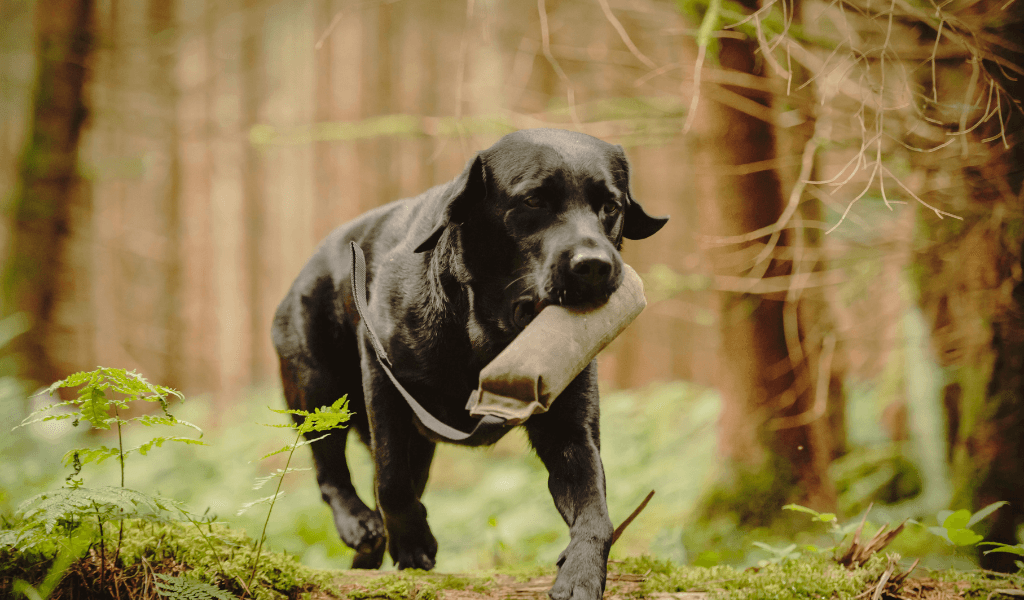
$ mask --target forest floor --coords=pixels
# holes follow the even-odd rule
[[[889,563],[889,556],[861,569],[843,572],[832,568],[823,561],[797,561],[792,564],[730,572],[729,568],[670,567],[659,573],[636,574],[635,565],[611,565],[604,596],[605,600],[668,599],[689,600],[720,599],[847,598],[863,600],[950,600],[976,598],[988,600],[1024,596],[1021,578],[983,572],[958,573],[954,572],[932,573],[923,572],[920,576],[892,577],[899,571],[881,567]],[[392,600],[411,598],[454,600],[545,599],[554,581],[554,573],[533,576],[504,573],[458,575],[345,571],[336,581],[341,598],[378,598]],[[324,591],[312,597],[325,599],[336,597]],[[835,581],[837,575],[846,581]]]
[[[230,599],[239,598],[325,600],[339,598],[362,600],[454,600],[545,599],[556,578],[554,567],[516,566],[464,574],[449,574],[419,571],[316,570],[297,565],[294,570],[273,558],[266,572],[262,568],[250,585],[253,595],[242,593],[232,579],[215,576],[212,581],[186,563],[168,559],[107,567],[105,575],[99,572],[97,554],[92,550],[65,570],[60,583],[41,595],[25,594],[26,598],[76,599],[81,598],[133,598],[153,600],[164,598]],[[828,599],[833,600],[997,600],[1024,596],[1024,573],[1010,575],[981,571],[931,571],[909,564],[894,553],[874,555],[863,564],[852,569],[839,564],[832,555],[810,555],[753,568],[679,566],[647,557],[610,562],[604,598],[610,600],[674,599],[683,600],[725,599],[736,600]],[[38,563],[20,571],[13,569],[9,554],[0,570],[0,598],[22,597],[11,584],[22,578],[40,586]],[[160,573],[215,583],[204,591],[194,590],[171,592],[157,589]]]

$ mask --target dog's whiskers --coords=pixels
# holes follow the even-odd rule
[[[527,273],[510,282],[504,289],[507,290],[515,284],[527,278],[530,274],[531,273]]]

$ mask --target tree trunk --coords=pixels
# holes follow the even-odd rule
[[[722,488],[705,499],[705,517],[735,510],[744,525],[765,525],[777,519],[785,502],[797,502],[821,510],[835,510],[836,492],[826,470],[836,446],[827,409],[830,384],[817,385],[820,369],[831,381],[829,364],[817,369],[820,358],[828,360],[834,348],[834,338],[816,332],[816,340],[806,340],[806,329],[830,332],[827,316],[816,310],[823,322],[803,324],[795,305],[786,306],[787,293],[759,291],[757,284],[765,278],[792,276],[791,262],[777,258],[753,259],[770,239],[765,237],[710,252],[720,291],[720,324],[721,346],[718,379],[724,406],[719,423],[719,447],[728,469]],[[740,166],[776,159],[776,138],[769,94],[749,89],[704,84],[694,121],[694,138],[691,148],[697,168],[702,219],[711,237],[738,236],[774,224],[781,217],[785,204],[778,173],[770,166],[750,172]],[[755,41],[726,38],[719,39],[721,68],[761,76]],[[720,102],[722,94],[736,94],[753,101],[744,112]],[[794,243],[793,230],[784,230],[778,238],[778,250]],[[817,240],[799,240],[805,249]]]
[[[60,289],[57,275],[63,261],[63,250],[71,229],[71,205],[77,201],[80,179],[77,172],[79,138],[87,113],[83,92],[93,46],[93,3],[89,0],[39,0],[36,4],[37,50],[39,59],[29,140],[20,161],[20,183],[8,209],[12,219],[10,251],[3,279],[4,313],[23,311],[32,318],[31,329],[13,344],[12,348],[20,357],[19,374],[27,380],[39,384],[52,382],[60,377],[51,352],[52,318]]]
[[[1017,544],[1017,530],[1024,522],[1024,386],[1024,266],[1021,255],[1024,202],[1024,145],[1019,137],[1024,122],[1019,103],[1024,97],[1024,79],[986,60],[978,65],[1006,94],[1000,101],[1018,106],[990,118],[966,139],[942,152],[918,158],[918,166],[930,170],[931,185],[944,205],[956,207],[964,222],[922,222],[927,235],[921,237],[931,242],[919,262],[920,304],[931,320],[933,341],[948,382],[943,394],[948,424],[953,492],[952,507],[977,510],[997,500],[1010,502],[977,527],[988,530],[987,541]],[[935,69],[938,101],[961,102],[952,110],[946,102],[936,102],[929,117],[947,124],[946,131],[963,130],[965,109],[971,124],[984,120],[989,81],[980,78],[973,98],[963,99],[973,72],[967,52],[939,62]],[[1024,66],[1024,55],[1015,44],[1024,18],[1024,8],[1017,4],[1004,9],[994,2],[981,2],[955,14],[974,31],[988,30],[987,38],[1005,40],[988,50],[1010,64]],[[982,567],[1002,571],[1016,571],[1013,554],[995,553],[979,556]],[[931,49],[935,42],[925,40],[921,44]]]

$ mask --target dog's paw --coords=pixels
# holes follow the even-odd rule
[[[406,536],[404,540],[396,540],[391,549],[391,555],[398,569],[415,569],[430,570],[434,568],[438,545],[433,535],[428,528],[417,536],[418,540],[409,539],[414,536]]]
[[[379,569],[383,561],[385,550],[383,543],[379,548],[369,553],[356,553],[353,559],[351,569]]]
[[[366,509],[357,515],[347,514],[335,514],[335,524],[340,537],[345,544],[356,550],[357,555],[378,555],[382,557],[385,543],[385,530],[381,517],[377,512]],[[377,568],[379,561],[377,566],[365,568]]]
[[[605,586],[606,570],[606,563],[597,556],[590,553],[572,552],[568,550],[560,557],[558,573],[554,584],[547,594],[553,600],[598,600],[602,598]]]
[[[397,552],[398,556],[394,557],[398,569],[413,569],[432,570],[435,564],[436,550],[431,554],[426,550],[418,549],[414,549],[410,551]]]

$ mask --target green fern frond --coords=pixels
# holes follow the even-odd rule
[[[45,420],[49,417],[54,415],[44,415],[44,413],[48,413],[56,409],[74,405],[75,401],[64,401],[47,405],[31,412],[23,419],[21,423],[12,429],[17,429],[21,427],[25,427]],[[57,416],[62,416],[66,414],[70,417],[78,416],[78,412],[71,412],[67,413],[62,413]]]
[[[124,455],[127,456],[133,453],[137,452],[142,455],[146,455],[148,451],[154,447],[161,447],[164,442],[175,442],[194,445],[207,445],[200,440],[196,439],[177,436],[171,437],[160,436],[152,439],[136,447],[125,451]]]
[[[59,389],[63,387],[77,387],[82,385],[89,381],[92,378],[93,372],[79,372],[69,376],[66,378],[53,383],[46,389],[40,392],[38,395],[45,394],[51,396]]]
[[[32,528],[42,527],[47,534],[53,532],[58,523],[68,521],[74,517],[93,516],[97,511],[111,518],[130,517],[138,517],[161,512],[170,513],[178,503],[172,500],[150,495],[127,488],[106,486],[97,488],[77,487],[47,491],[29,498],[20,504],[17,510]]]
[[[74,449],[70,450],[63,456],[62,460],[65,466],[71,466],[77,461],[81,465],[92,463],[101,463],[109,458],[116,458],[119,454],[118,448],[109,448],[105,446],[101,446],[97,448],[88,448]]]
[[[156,581],[157,591],[160,596],[172,600],[237,600],[237,597],[212,585],[187,576],[176,576],[160,574],[155,574],[159,581]]]
[[[250,502],[244,503],[237,512],[235,516],[241,516],[250,509],[256,506],[273,502],[276,499],[284,495],[285,492],[281,491],[269,496],[264,497]]]
[[[110,429],[110,406],[111,402],[107,398],[101,386],[90,387],[85,389],[79,398],[82,402],[80,411],[82,419],[91,422],[94,427],[102,429]]]
[[[316,438],[296,441],[295,443],[287,445],[277,450],[271,452],[261,457],[260,461],[274,455],[281,454],[312,443],[324,438],[330,434],[325,434]]]
[[[273,412],[280,414],[287,414],[305,417],[298,427],[299,431],[303,433],[326,431],[342,427],[349,419],[351,415],[347,408],[347,395],[334,402],[330,407],[316,407],[313,412],[294,409],[278,409],[268,408]],[[273,427],[279,427],[282,425],[266,425]]]
[[[144,415],[130,419],[129,421],[138,422],[145,426],[149,426],[160,425],[167,426],[182,425],[194,429],[202,435],[202,431],[200,427],[190,422],[178,419],[172,415],[166,413],[163,415]]]
[[[300,471],[309,471],[313,469],[309,468],[303,468],[299,468],[277,469],[276,471],[266,476],[256,478],[252,490],[259,490],[269,481],[276,478],[281,477],[288,473]]]

